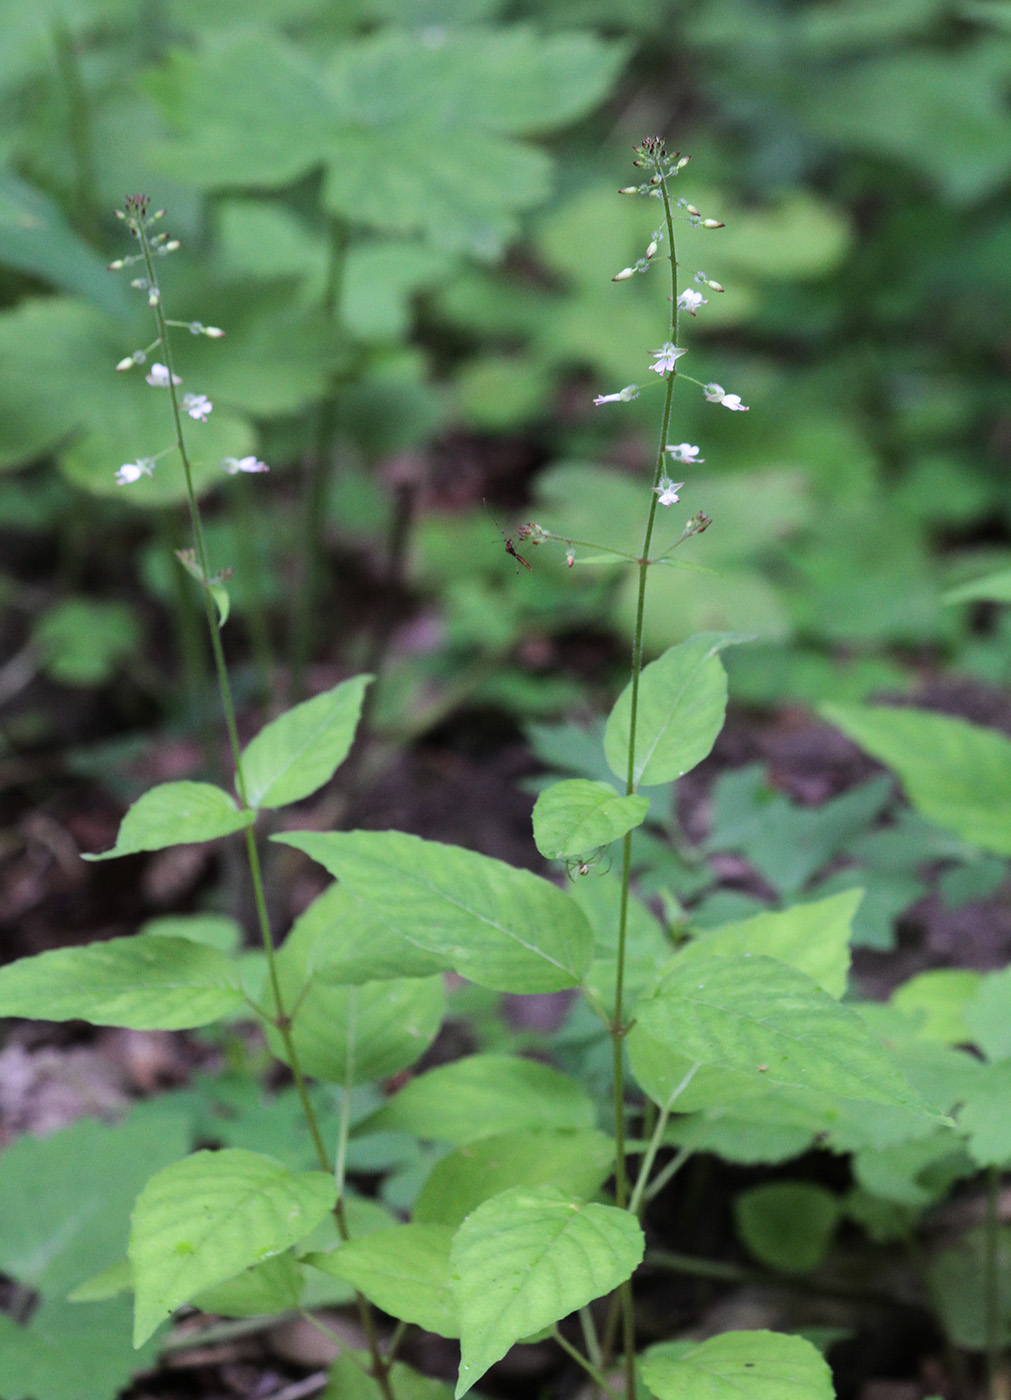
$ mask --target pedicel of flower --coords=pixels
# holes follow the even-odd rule
[[[659,485],[653,488],[654,492],[658,495],[658,504],[667,507],[678,502],[679,498],[678,492],[683,488],[685,482],[674,482],[664,474],[661,478]]]

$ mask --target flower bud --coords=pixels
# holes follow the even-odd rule
[[[724,287],[719,283],[709,279],[705,279],[705,285],[714,291],[720,293],[724,292]]]
[[[629,186],[618,189],[618,193],[624,195],[629,195],[636,194],[640,191],[638,186]]]
[[[688,214],[696,218],[701,218],[700,211],[693,205],[686,202],[683,206]]]
[[[115,369],[116,372],[123,372],[133,367],[136,362],[133,355],[126,357],[116,364]]]
[[[725,222],[711,218],[707,218],[702,221],[702,227],[708,229],[715,229],[725,227]]]
[[[651,259],[657,251],[659,244],[655,239],[648,245],[645,256],[647,260]]]
[[[635,269],[632,267],[627,267],[623,269],[611,279],[614,282],[631,279],[635,274]]]
[[[689,164],[691,157],[689,156],[679,157],[676,166],[677,170],[681,170]]]
[[[204,327],[202,333],[207,337],[216,339],[225,337],[226,333],[223,329],[212,326],[210,327]]]
[[[115,271],[122,270],[126,264],[124,259],[121,258],[114,261],[107,265],[108,270]]]

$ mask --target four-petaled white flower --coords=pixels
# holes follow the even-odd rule
[[[719,384],[711,383],[704,386],[704,394],[707,401],[721,404],[733,411],[749,411],[749,407],[743,404],[739,395],[735,394],[728,394]]]
[[[663,506],[668,507],[679,501],[678,491],[684,486],[684,482],[674,482],[664,474],[661,478],[659,485],[653,489],[658,495],[658,503]]]
[[[136,461],[122,465],[115,475],[115,479],[119,485],[131,484],[139,480],[142,475],[152,476],[154,464],[153,459],[141,458]]]
[[[593,402],[597,406],[613,402],[628,402],[639,396],[639,385],[632,384],[615,393],[596,396]]]
[[[704,462],[698,455],[700,448],[687,443],[682,443],[675,446],[667,445],[665,451],[671,454],[674,459],[682,463],[693,464]]]
[[[227,457],[222,460],[221,467],[226,473],[233,475],[241,472],[246,473],[260,473],[269,471],[269,467],[254,456],[248,456],[241,459],[233,457]]]
[[[708,304],[708,300],[699,293],[690,289],[686,289],[679,296],[677,300],[677,308],[688,311],[694,318],[700,305]]]
[[[188,393],[184,396],[182,406],[189,416],[195,420],[205,421],[212,410],[213,405],[206,395],[197,395]]]
[[[167,387],[169,383],[169,369],[161,363],[154,363],[150,371],[145,377],[147,383],[153,387]],[[172,375],[172,383],[181,384],[182,380],[178,375]]]
[[[672,370],[677,359],[688,351],[683,348],[676,347],[670,342],[666,342],[659,350],[650,353],[654,356],[654,363],[649,367],[658,374],[664,374]]]

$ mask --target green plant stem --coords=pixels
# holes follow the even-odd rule
[[[170,337],[159,294],[154,300],[154,310],[166,369],[178,450],[182,461],[196,558],[204,584],[202,590],[217,680],[235,772],[235,783],[242,810],[250,811],[231,687],[214,602],[207,583],[211,576],[206,542],[184,434],[181,408],[176,387]],[[266,904],[261,863],[252,824],[245,829],[246,847],[258,921],[266,960],[274,1012],[273,1022],[281,1039],[285,1062],[289,1065],[322,1171],[330,1171],[330,1164],[291,1033],[291,1019],[285,1009]],[[371,1307],[362,1294],[355,1293],[372,1361],[374,1378],[386,1400],[394,1400],[386,1364],[380,1352]],[[158,287],[151,249],[143,219],[136,225],[152,290]],[[348,1238],[342,1200],[338,1198],[335,1213],[343,1238]]]
[[[245,476],[234,482],[234,491],[229,493],[230,502],[234,502],[235,545],[238,565],[242,572],[248,599],[248,609],[244,617],[248,630],[262,699],[273,707],[278,698],[275,693],[276,660],[267,621],[263,590],[260,584],[260,569],[255,547],[260,527],[259,520],[251,506],[251,493],[255,485]]]
[[[615,1198],[618,1208],[629,1208],[629,1192],[625,1152],[624,1041],[629,1029],[625,1022],[624,990],[631,866],[631,835],[630,831],[624,838],[622,852],[621,889],[613,1014],[611,1024],[613,1075],[613,1108],[615,1128]],[[650,550],[658,502],[656,490],[663,473],[676,374],[676,365],[666,374],[664,407],[648,513],[641,554],[637,562],[638,584],[631,664],[631,685],[626,795],[636,792],[635,749],[640,675],[642,668],[644,614]],[[632,1400],[635,1394],[635,1344],[634,1305],[630,1278],[618,1289],[622,1318],[622,1332],[627,1396]],[[671,273],[671,340],[676,346],[678,327],[677,284],[677,263],[672,210],[665,176],[660,183],[665,213]]]
[[[555,1342],[590,1376],[598,1388],[608,1395],[616,1395],[599,1369],[585,1357],[560,1332],[556,1325],[553,1334]]]
[[[1001,1317],[999,1235],[999,1171],[991,1165],[986,1174],[986,1216],[984,1265],[985,1341],[987,1392],[988,1400],[996,1400],[1003,1393],[1001,1373]]]
[[[666,1126],[677,1099],[693,1078],[699,1067],[696,1063],[682,1080],[660,1111],[646,1150],[628,1206],[629,1212],[638,1215],[646,1201],[651,1197],[646,1194],[650,1175],[657,1153],[661,1145]]]

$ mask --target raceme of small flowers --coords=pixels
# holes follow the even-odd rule
[[[135,461],[123,464],[115,474],[115,480],[120,485],[133,484],[144,476],[153,476],[157,458],[139,458]],[[195,421],[205,422],[213,409],[213,404],[206,394],[185,393],[182,400],[182,409]],[[226,474],[233,475],[240,473],[260,473],[269,471],[269,467],[253,455],[241,458],[227,457],[222,460],[221,467]],[[168,387],[170,383],[177,386],[182,383],[181,377],[170,372],[166,365],[155,362],[145,376],[146,382],[154,388]],[[138,361],[132,357],[118,365],[117,369],[129,367]],[[202,328],[202,333],[209,333]]]

